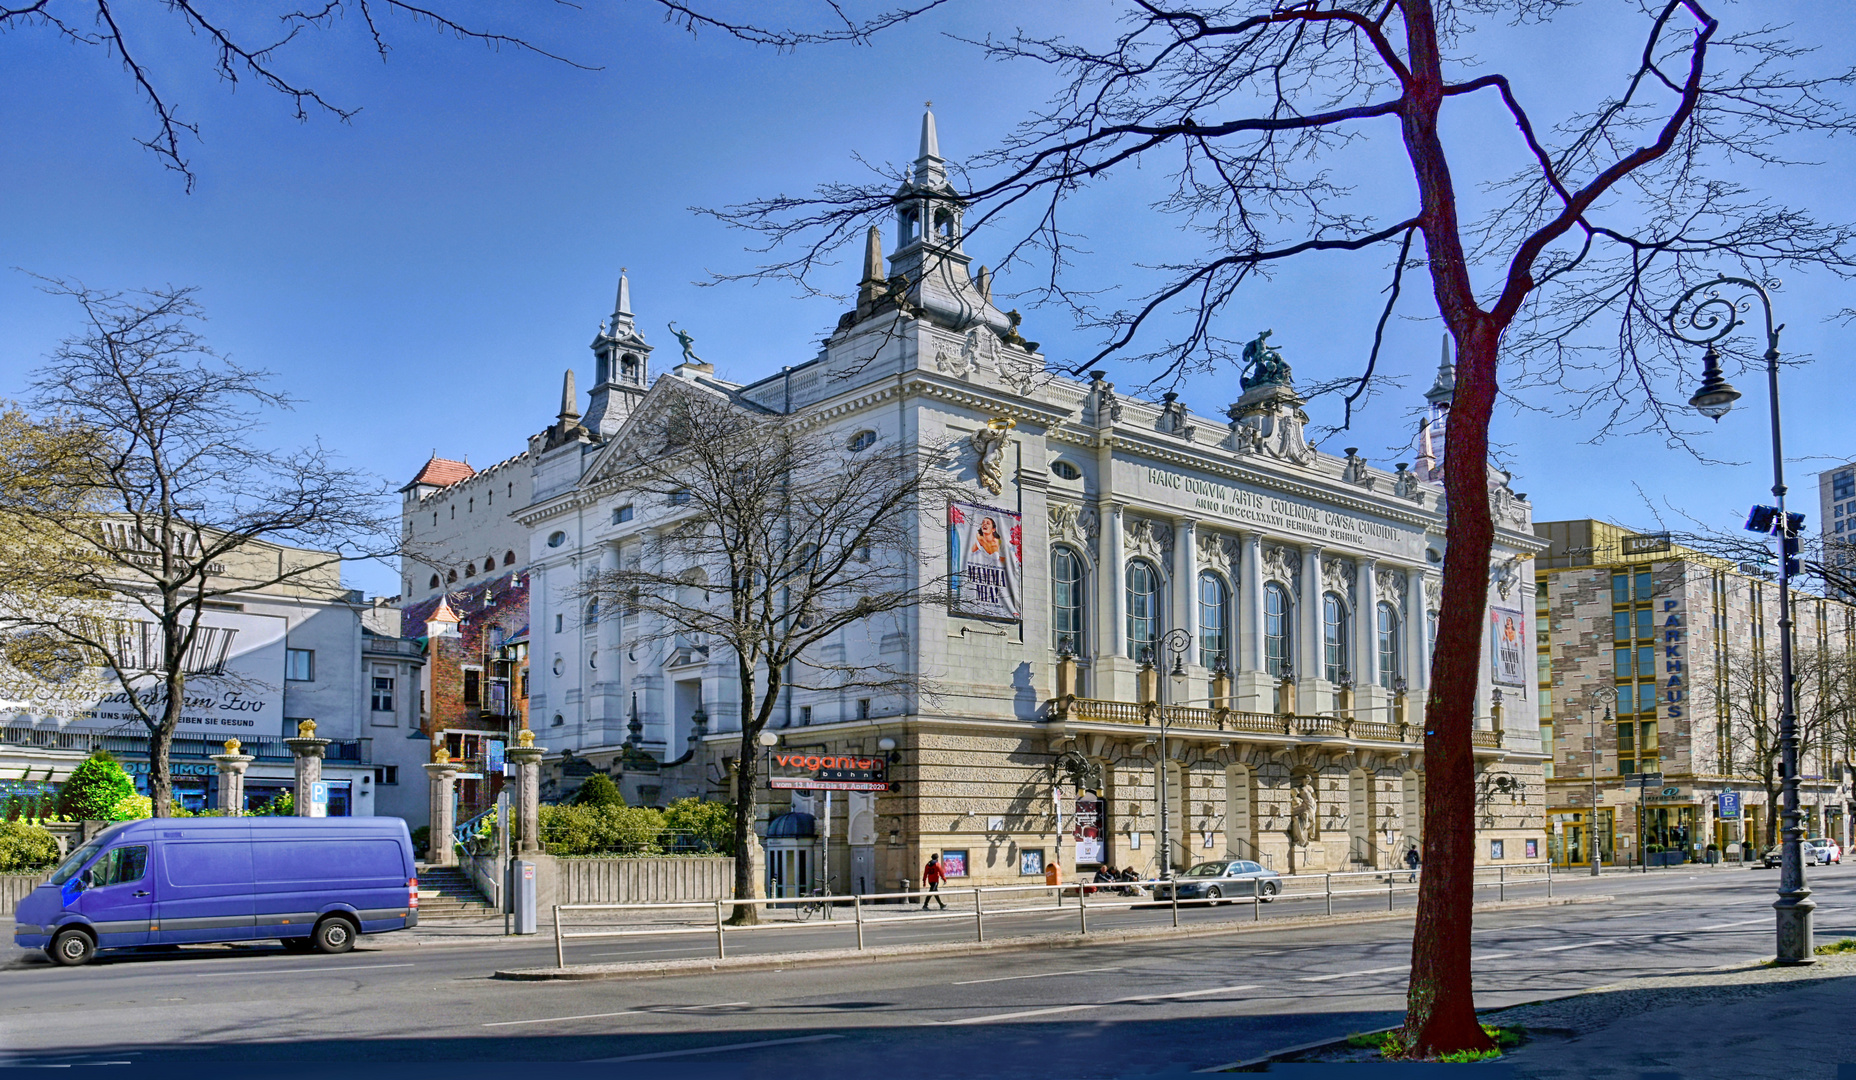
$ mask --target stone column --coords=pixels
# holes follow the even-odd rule
[[[441,747],[435,752],[434,761],[424,766],[429,775],[430,791],[429,833],[427,864],[433,866],[454,866],[456,861],[453,847],[454,815],[454,791],[458,766],[450,761],[448,752]]]
[[[1295,674],[1298,685],[1300,706],[1312,714],[1321,708],[1316,693],[1317,680],[1325,678],[1323,608],[1322,547],[1311,542],[1303,547],[1300,588],[1301,596],[1297,598],[1298,612],[1295,657]]]
[[[1364,689],[1378,685],[1377,623],[1377,560],[1371,557],[1362,557],[1355,560],[1357,610],[1355,615],[1354,656],[1352,667],[1356,685]]]
[[[310,816],[310,786],[321,779],[323,758],[330,740],[315,737],[316,726],[314,720],[304,720],[299,724],[297,737],[284,740],[295,756],[295,779],[294,800],[296,816]]]
[[[1125,657],[1128,649],[1126,622],[1123,553],[1122,506],[1108,503],[1101,514],[1101,560],[1098,568],[1099,602],[1096,610],[1105,614],[1109,625],[1100,639],[1106,647],[1103,651],[1116,658]]]
[[[510,833],[514,854],[527,855],[540,852],[538,815],[539,805],[539,763],[545,752],[543,748],[533,746],[533,732],[525,728],[517,733],[517,745],[506,751],[506,757],[515,766],[514,787],[511,798],[512,818]]]
[[[1187,631],[1188,643],[1183,662],[1190,669],[1198,664],[1197,595],[1197,521],[1181,518],[1174,521],[1175,542],[1171,572],[1175,582],[1172,593],[1175,612],[1171,624]],[[1184,692],[1188,702],[1197,697],[1194,689],[1198,684],[1196,679],[1190,679]],[[1170,671],[1170,656],[1164,659]]]
[[[1260,672],[1264,670],[1263,614],[1263,581],[1261,551],[1261,533],[1249,532],[1242,536],[1239,596],[1240,615],[1238,631],[1240,663],[1234,663],[1233,671]]]
[[[227,816],[243,816],[245,812],[244,787],[244,773],[255,757],[240,753],[241,743],[236,739],[229,739],[224,743],[225,753],[211,756],[218,768],[218,802],[222,812]]]
[[[1407,644],[1405,675],[1411,688],[1420,692],[1428,688],[1431,646],[1426,585],[1428,574],[1422,567],[1412,567],[1407,570],[1407,596],[1404,638]]]

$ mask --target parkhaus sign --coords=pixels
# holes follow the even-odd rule
[[[773,789],[844,791],[887,791],[890,787],[887,777],[887,759],[882,756],[838,755],[794,752],[772,754],[773,766],[769,783]]]

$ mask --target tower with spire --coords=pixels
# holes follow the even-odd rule
[[[1420,429],[1416,469],[1421,479],[1440,483],[1443,478],[1444,455],[1442,449],[1447,431],[1448,417],[1455,391],[1455,379],[1450,336],[1445,334],[1442,341],[1440,365],[1433,386],[1425,395],[1428,405],[1426,414]]]
[[[614,310],[608,323],[602,325],[591,344],[595,357],[595,382],[590,392],[584,426],[598,440],[607,439],[619,429],[649,387],[649,359],[652,348],[637,330],[631,307],[628,278],[622,269]]]

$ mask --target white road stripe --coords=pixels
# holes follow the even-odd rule
[[[1116,967],[1101,967],[1099,968],[1021,975],[955,982],[950,985],[959,986],[1050,977],[1058,977],[1090,973],[1113,972],[1122,970]]]
[[[822,1034],[810,1036],[721,1045],[674,1051],[668,1051],[599,1059],[593,1059],[590,1063],[616,1063],[673,1058],[734,1051],[819,1042],[838,1039],[844,1037],[837,1034]]]
[[[1397,966],[1338,973],[1309,977],[1301,977],[1296,981],[1313,982],[1322,982],[1359,976],[1396,972],[1409,971],[1410,963]]]
[[[995,1014],[938,1022],[947,1027],[999,1022],[1062,1013],[1092,1010],[1115,1005],[1179,999],[1256,989],[1259,984],[1247,984],[1239,986],[1205,988],[1198,990],[1126,997],[1106,1002],[1058,1006],[1000,1014]]]
[[[638,1014],[641,1010],[628,1010],[624,1011],[598,1014],[583,1014],[579,1015],[484,1023],[480,1026],[488,1028],[571,1021],[601,1018],[607,1018]]]
[[[1719,924],[1695,928],[1696,931],[1715,931],[1757,925],[1774,925],[1774,917],[1769,916],[1764,918],[1752,919],[1735,922]]]
[[[199,973],[193,975],[197,978],[290,974],[318,974],[414,967],[413,963],[348,965],[335,967],[303,967],[284,969],[270,969]]]
[[[1601,941],[1586,942],[1555,946],[1531,950],[1536,953],[1550,953],[1592,947],[1621,944],[1616,940],[1599,940]]]
[[[1517,954],[1511,951],[1498,951],[1494,952],[1475,953],[1472,959],[1472,965],[1475,961],[1488,960],[1509,957]]]

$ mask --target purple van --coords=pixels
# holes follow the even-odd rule
[[[44,950],[55,963],[71,966],[87,963],[99,949],[277,939],[293,951],[347,952],[359,935],[403,929],[417,925],[417,881],[411,840],[404,820],[390,817],[242,817],[138,820],[111,826],[71,855],[16,908],[15,944]]]

